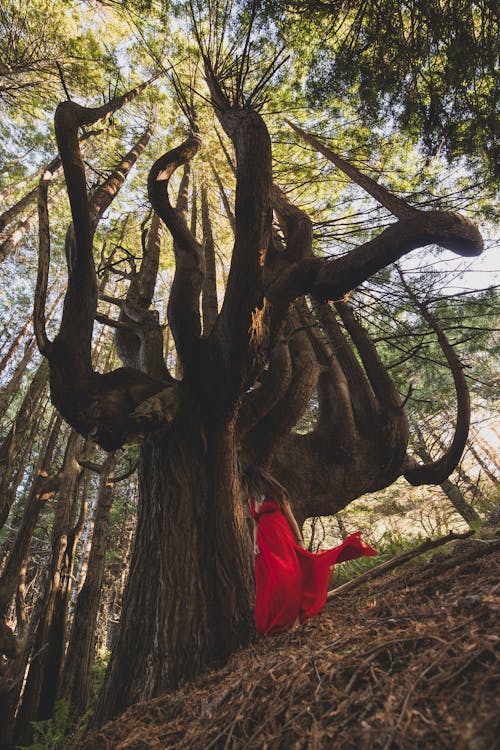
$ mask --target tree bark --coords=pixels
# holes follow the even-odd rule
[[[248,639],[252,629],[250,608],[252,585],[250,540],[245,520],[244,509],[238,498],[236,452],[231,425],[222,424],[206,427],[194,417],[192,407],[175,424],[167,438],[161,441],[150,441],[142,446],[139,473],[139,515],[128,583],[123,606],[119,633],[93,723],[97,727],[120,713],[130,704],[156,696],[195,676],[204,668],[226,657],[235,647]],[[148,613],[144,620],[137,617],[138,612]]]
[[[92,542],[85,581],[78,596],[60,690],[60,696],[66,699],[75,709],[79,715],[86,711],[90,692],[90,671],[94,659],[97,616],[101,594],[108,537],[109,520],[113,497],[113,483],[109,479],[117,461],[117,455],[112,453],[106,459],[100,473],[99,486],[94,518]]]
[[[48,367],[45,359],[38,368],[32,380],[16,416],[15,420],[0,447],[0,528],[5,524],[10,510],[10,504],[7,491],[10,478],[12,474],[15,458],[22,440],[25,436],[31,420],[35,407],[42,397],[47,384],[48,376]]]
[[[62,479],[55,514],[52,536],[52,553],[43,600],[42,611],[33,646],[33,651],[21,705],[16,720],[15,739],[18,744],[30,743],[32,735],[31,722],[49,718],[52,714],[57,693],[58,683],[65,639],[66,615],[71,586],[73,560],[77,537],[74,531],[79,484],[82,468],[76,459],[83,446],[83,439],[73,431],[68,442]]]
[[[29,230],[35,226],[38,220],[38,213],[36,209],[24,219],[17,222],[8,234],[0,244],[0,262],[4,261],[15,249],[19,244]],[[58,200],[65,187],[60,187],[57,192],[53,195],[49,201],[49,206],[54,205]]]
[[[54,415],[54,423],[48,430],[46,443],[40,454],[33,481],[25,506],[22,518],[13,547],[3,570],[0,580],[0,617],[5,616],[7,607],[15,592],[20,572],[27,560],[29,545],[41,510],[49,498],[53,497],[60,487],[60,476],[56,475],[52,477],[48,476],[56,441],[60,431],[62,422],[62,417]]]
[[[216,322],[218,312],[217,289],[215,254],[215,247],[209,208],[207,183],[203,180],[201,194],[201,204],[202,222],[203,240],[205,263],[205,276],[202,291],[203,335],[208,336]]]

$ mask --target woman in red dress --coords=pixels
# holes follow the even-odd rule
[[[325,605],[332,572],[336,563],[364,556],[372,556],[378,553],[362,540],[359,532],[349,535],[340,546],[316,553],[307,552],[299,527],[290,506],[288,493],[282,485],[267,472],[257,467],[248,467],[243,473],[243,487],[247,496],[254,525],[254,544],[256,588],[255,611],[256,628],[260,633],[270,634],[293,628],[318,614]]]

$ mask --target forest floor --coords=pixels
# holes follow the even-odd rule
[[[134,706],[98,733],[89,734],[79,750],[286,750],[403,750],[451,748],[455,750],[495,750],[500,734],[500,667],[498,662],[500,639],[500,539],[479,541],[471,540],[446,545],[437,553],[414,561],[327,603],[324,613],[295,632],[262,639],[235,654],[223,668],[212,670],[177,692]]]

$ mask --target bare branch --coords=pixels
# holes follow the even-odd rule
[[[306,132],[292,122],[285,118],[285,122],[305,141],[331,161],[357,184],[361,187],[392,213],[400,219],[409,218],[417,214],[418,210],[411,206],[405,201],[391,193],[385,188],[377,183],[369,177],[360,172],[355,166],[343,159],[326,147],[312,135]]]

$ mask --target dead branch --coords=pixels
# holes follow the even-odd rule
[[[367,571],[363,574],[348,582],[328,592],[328,599],[341,595],[358,587],[367,581],[371,580],[426,552],[436,548],[451,541],[466,539],[474,535],[475,531],[470,531],[460,534],[452,532],[445,536],[435,540],[427,540],[417,547],[401,554]]]

